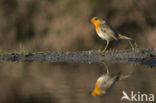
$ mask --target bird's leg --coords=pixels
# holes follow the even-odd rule
[[[109,74],[109,70],[108,66],[104,61],[103,63],[106,68],[107,72],[107,74]]]
[[[109,44],[109,40],[107,40],[107,43],[104,50],[101,52],[105,52]]]

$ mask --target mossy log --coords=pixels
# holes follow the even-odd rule
[[[12,62],[19,61],[33,61],[50,62],[70,62],[93,63],[100,62],[117,63],[124,63],[129,62],[143,64],[151,67],[156,66],[156,49],[150,49],[142,50],[136,49],[138,50],[110,50],[103,53],[103,52],[96,50],[83,51],[67,52],[42,52],[24,53],[11,52],[9,53],[0,53],[0,61],[8,61]]]

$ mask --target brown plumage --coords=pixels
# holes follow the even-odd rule
[[[97,17],[93,17],[91,20],[91,22],[95,25],[95,29],[99,37],[102,38],[102,39],[107,41],[107,43],[105,49],[102,51],[105,51],[106,50],[108,46],[110,41],[113,40],[117,40],[122,39],[133,40],[131,38],[127,37],[115,32],[111,27],[104,19]]]

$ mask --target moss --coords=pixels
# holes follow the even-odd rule
[[[16,53],[20,55],[26,55],[30,53],[26,50],[22,50],[24,49],[20,50],[14,50],[14,53]]]
[[[12,52],[8,52],[1,50],[0,51],[0,62],[2,63],[6,63],[4,62],[8,61],[8,56],[6,55],[11,54],[25,55],[29,55],[30,53],[28,51],[21,49],[23,50],[15,50]]]
[[[4,55],[8,53],[6,51],[0,50],[0,55]]]
[[[1,50],[0,51],[0,62],[2,63],[6,63],[4,62],[8,61],[8,59],[6,55],[8,52]]]

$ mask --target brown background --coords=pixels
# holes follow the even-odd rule
[[[89,23],[90,19],[94,16],[99,16],[105,18],[112,26],[116,31],[121,33],[134,39],[140,48],[156,48],[156,12],[155,14],[156,6],[156,0],[0,0],[0,49],[8,51],[17,51],[21,50],[34,51],[74,51],[103,49],[106,43],[97,36],[94,29],[93,24]],[[109,64],[110,72],[114,74],[121,72],[124,74],[135,72],[136,76],[117,82],[115,86],[110,90],[106,96],[94,98],[90,96],[90,93],[94,87],[96,79],[102,74],[106,72],[105,67],[101,64],[57,63],[33,62],[19,62],[11,63],[5,62],[0,64],[0,103],[96,103],[119,103],[122,96],[122,91],[124,90],[128,93],[133,90],[135,92],[139,91],[142,93],[152,93],[156,94],[156,72],[155,68],[150,69],[150,68],[144,66],[128,64]],[[108,49],[129,49],[128,41],[123,40],[118,41],[112,41]]]

